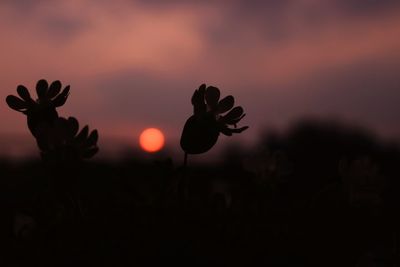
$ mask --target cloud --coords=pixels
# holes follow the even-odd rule
[[[378,0],[380,1],[374,0],[337,0],[332,2],[337,2],[339,7],[344,10],[347,11],[347,14],[357,14],[368,13],[369,15],[373,14],[377,14],[379,12],[383,12],[388,11],[394,8],[398,8],[400,5],[399,1],[393,0]]]

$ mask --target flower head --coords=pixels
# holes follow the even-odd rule
[[[234,97],[230,95],[220,100],[220,92],[218,88],[211,86],[207,87],[203,83],[194,93],[191,100],[194,110],[194,114],[187,120],[183,130],[180,143],[182,148],[186,153],[193,154],[204,153],[213,147],[217,141],[220,133],[230,137],[235,133],[240,133],[248,128],[247,126],[239,128],[236,125],[245,115],[242,107],[238,106],[234,108]]]
[[[44,131],[47,134],[38,139],[38,145],[42,152],[42,156],[50,158],[58,158],[72,160],[87,158],[91,158],[97,153],[99,149],[97,145],[98,137],[98,133],[96,129],[89,133],[89,128],[86,124],[79,133],[79,123],[74,117],[70,117],[67,119],[59,117],[53,127],[50,127]]]
[[[36,86],[37,100],[33,100],[28,90],[25,86],[21,85],[17,86],[17,92],[19,97],[12,95],[7,96],[6,101],[9,107],[26,115],[27,115],[28,125],[29,129],[35,137],[38,135],[38,126],[43,123],[48,124],[52,124],[58,117],[56,108],[64,105],[68,97],[70,88],[68,85],[61,91],[62,86],[60,81],[54,81],[49,86],[46,80],[42,79],[37,82]]]

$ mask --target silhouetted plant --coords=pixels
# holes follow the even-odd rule
[[[91,158],[97,153],[99,149],[97,145],[98,137],[98,133],[96,129],[89,133],[89,127],[86,125],[79,133],[79,123],[74,117],[70,117],[67,119],[59,117],[53,127],[52,127],[47,130],[47,138],[41,139],[38,143],[40,149],[43,157],[44,158],[67,160],[75,160]]]
[[[20,98],[13,95],[7,96],[6,101],[9,107],[26,115],[27,115],[27,120],[28,126],[31,132],[36,138],[40,136],[42,132],[42,128],[46,125],[51,125],[58,119],[58,115],[56,108],[65,104],[69,94],[70,86],[66,86],[61,93],[62,84],[59,80],[52,82],[49,86],[46,80],[42,79],[37,82],[36,87],[37,99],[33,100],[28,90],[25,86],[21,85],[17,86],[17,92]]]
[[[207,87],[203,83],[194,93],[191,100],[194,109],[194,113],[186,122],[182,134],[180,142],[182,149],[188,154],[198,154],[206,152],[212,148],[216,143],[220,133],[229,136],[235,133],[240,133],[248,128],[247,126],[239,128],[236,127],[237,123],[245,116],[243,109],[241,106],[234,107],[234,97],[230,95],[220,100],[220,91],[218,88],[211,86]],[[221,115],[227,112],[229,112],[225,115]],[[229,127],[232,124],[234,128]]]
[[[234,107],[234,97],[229,95],[220,100],[220,90],[215,87],[202,84],[194,93],[191,99],[192,104],[194,109],[193,114],[186,122],[183,129],[180,141],[181,148],[184,150],[184,161],[183,166],[185,171],[187,164],[187,158],[188,154],[200,154],[209,151],[216,143],[220,134],[221,133],[227,136],[231,136],[235,133],[240,133],[248,128],[248,126],[237,128],[236,125],[245,115],[242,106]],[[178,195],[180,204],[184,204],[187,197],[186,186],[186,176],[184,172],[178,184]],[[227,112],[229,112],[225,115],[221,115]],[[229,127],[232,124],[234,128]]]
[[[71,117],[67,119],[59,117],[56,108],[64,105],[69,95],[70,86],[67,86],[61,91],[62,86],[60,81],[54,81],[49,86],[46,80],[42,79],[37,82],[36,86],[37,100],[33,100],[26,86],[20,85],[17,88],[18,97],[11,95],[7,96],[6,101],[9,107],[26,115],[28,126],[32,134],[36,139],[39,148],[44,159],[61,160],[78,160],[92,157],[100,150],[97,146],[98,134],[97,130],[92,131],[89,135],[89,129],[86,125],[78,134],[79,128],[79,123],[75,118]]]

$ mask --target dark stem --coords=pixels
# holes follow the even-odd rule
[[[184,159],[183,168],[185,171],[187,167],[187,161],[188,155],[185,151],[184,155]]]
[[[178,193],[179,203],[183,209],[185,203],[186,195],[186,179],[187,165],[187,161],[188,155],[185,151],[184,158],[184,160],[182,170],[182,174],[180,180],[178,184]]]

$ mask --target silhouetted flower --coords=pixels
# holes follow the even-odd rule
[[[21,85],[17,86],[17,92],[19,97],[12,95],[7,96],[6,101],[9,107],[26,115],[27,117],[28,126],[32,134],[36,137],[40,135],[42,124],[53,124],[58,117],[56,108],[64,105],[68,97],[70,87],[67,86],[61,91],[62,86],[60,81],[54,81],[49,86],[46,80],[42,79],[37,82],[36,87],[37,99],[33,100],[28,90],[25,86]]]
[[[96,129],[89,133],[89,127],[86,125],[79,133],[79,123],[75,118],[71,117],[67,119],[59,117],[53,127],[47,129],[45,138],[38,140],[38,145],[42,152],[42,157],[48,157],[65,159],[69,160],[74,159],[91,158],[97,153],[99,149],[97,145],[98,137],[98,133]]]
[[[230,137],[234,133],[240,133],[248,128],[246,125],[246,127],[236,128],[236,124],[244,117],[243,108],[239,106],[233,108],[234,104],[234,97],[230,95],[220,100],[220,92],[218,88],[211,86],[207,87],[203,83],[194,93],[191,100],[194,110],[194,114],[186,122],[182,134],[180,142],[182,149],[189,154],[197,154],[206,152],[214,146],[218,138],[220,133]],[[227,112],[229,112],[225,115],[221,115]],[[234,128],[229,127],[232,124]]]

